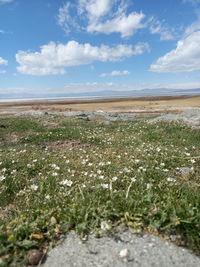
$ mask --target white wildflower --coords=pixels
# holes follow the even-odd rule
[[[119,178],[115,176],[115,177],[112,178],[113,183],[114,182]]]
[[[34,184],[33,184],[29,187],[33,190],[36,191],[38,188],[38,186]]]
[[[56,177],[54,176],[58,176],[58,173],[57,172],[53,172],[52,175],[52,176]]]
[[[3,175],[0,175],[0,181],[6,180],[4,179],[7,178]]]
[[[56,165],[55,170],[60,170],[60,168],[61,167],[57,166]]]
[[[190,153],[186,152],[183,153],[187,156],[190,156]]]
[[[176,182],[176,179],[172,178],[173,177],[168,177],[167,180],[169,182]]]
[[[106,189],[110,188],[109,187],[109,185],[107,184],[101,184],[102,187]]]
[[[132,177],[131,180],[132,182],[136,182],[136,177]]]
[[[126,167],[122,170],[126,173],[130,173],[130,170]]]
[[[62,185],[66,185],[70,187],[72,186],[73,182],[70,180],[66,180],[68,179],[61,181],[60,184]]]
[[[112,229],[111,228],[111,227],[106,221],[102,221],[101,224],[101,229],[104,231]]]

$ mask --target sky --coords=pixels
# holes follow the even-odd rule
[[[185,89],[200,88],[200,0],[56,0],[0,0],[0,97],[53,95],[111,90],[118,91],[140,90],[146,88],[169,88]]]

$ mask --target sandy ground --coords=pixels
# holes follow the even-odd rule
[[[35,110],[38,111],[45,111],[50,112],[54,111],[58,112],[69,111],[89,111],[100,110],[114,112],[128,112],[149,113],[153,112],[164,113],[178,113],[187,109],[192,108],[200,108],[200,96],[196,96],[194,97],[160,97],[132,99],[123,99],[103,100],[81,101],[72,101],[48,102],[42,103],[40,102],[21,103],[0,103],[0,116],[5,115],[13,115],[20,112]]]

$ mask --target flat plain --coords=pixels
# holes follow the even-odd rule
[[[34,110],[51,111],[78,111],[76,110],[89,111],[100,110],[112,112],[140,112],[149,113],[154,112],[175,113],[179,112],[188,108],[200,108],[200,96],[186,96],[176,97],[165,96],[161,97],[152,97],[134,98],[126,99],[128,98],[118,99],[89,100],[63,101],[48,101],[32,102],[32,101],[17,103],[0,103],[0,114],[8,114],[13,115],[19,112]]]

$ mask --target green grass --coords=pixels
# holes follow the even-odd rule
[[[102,228],[102,223],[106,223],[109,229],[114,229],[116,225],[127,225],[132,232],[148,231],[167,237],[176,236],[177,244],[186,246],[200,255],[200,131],[177,123],[164,123],[150,124],[143,120],[128,122],[119,122],[106,126],[94,121],[88,121],[46,116],[40,119],[28,118],[11,118],[1,119],[0,124],[6,126],[0,128],[0,266],[25,266],[27,262],[26,255],[31,248],[45,248],[51,246],[68,231],[73,229],[83,236],[93,231],[99,237],[105,232]],[[192,170],[186,177],[180,176],[180,167],[188,167]],[[56,122],[54,128],[45,127],[44,122]],[[56,149],[48,150],[53,142]],[[18,138],[15,141],[11,140],[13,136]],[[70,147],[72,140],[75,145]],[[59,142],[64,144],[61,149]]]

